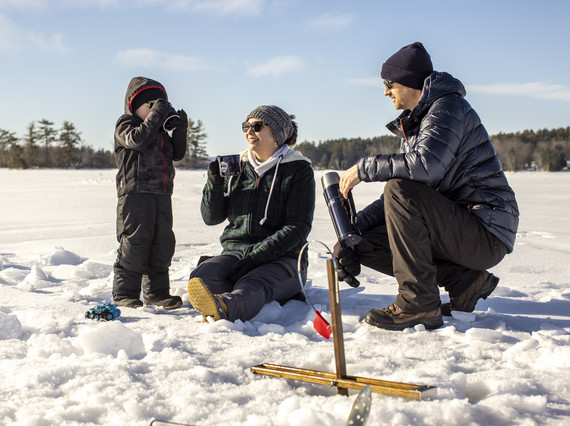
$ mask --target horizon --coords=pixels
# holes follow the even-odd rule
[[[537,8],[532,2],[494,2],[483,0],[474,4],[458,4],[449,0],[436,0],[430,3],[413,0],[406,5],[413,13],[405,14],[372,0],[348,4],[339,0],[304,3],[299,0],[120,0],[0,0],[0,77],[4,83],[5,107],[0,119],[0,128],[22,137],[28,124],[47,118],[58,130],[66,120],[74,124],[86,146],[113,151],[114,124],[123,111],[124,95],[131,77],[145,75],[163,83],[175,108],[184,108],[193,121],[202,121],[207,138],[206,149],[210,156],[232,153],[246,148],[240,124],[251,110],[261,104],[276,104],[297,117],[300,142],[320,142],[333,139],[370,138],[389,134],[384,125],[400,114],[384,95],[379,73],[383,61],[405,45],[421,40],[431,56],[435,70],[449,72],[467,87],[467,101],[474,107],[490,135],[564,128],[570,125],[567,115],[570,93],[566,70],[570,68],[570,58],[564,54],[570,41],[566,25],[570,4],[547,0]]]

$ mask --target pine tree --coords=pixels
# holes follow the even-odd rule
[[[50,167],[49,154],[49,148],[50,144],[56,140],[57,132],[53,127],[54,123],[46,119],[43,119],[38,122],[40,126],[39,132],[44,143],[45,147],[45,162],[44,167]]]
[[[10,132],[4,129],[0,129],[0,167],[5,167],[8,165],[9,159],[10,133]]]
[[[26,128],[26,133],[23,138],[25,154],[25,158],[28,165],[31,166],[37,165],[38,144],[40,137],[40,135],[36,129],[34,122],[31,122]]]
[[[207,133],[205,133],[203,124],[200,119],[196,123],[189,117],[187,154],[187,158],[184,164],[192,168],[197,168],[202,166],[207,159],[207,152],[205,146],[206,145]]]
[[[62,151],[63,167],[75,167],[79,166],[80,160],[78,146],[81,142],[80,132],[77,131],[74,125],[70,122],[64,120],[63,126],[59,132],[59,140]]]
[[[0,129],[0,166],[14,168],[26,168],[26,163],[23,157],[23,148],[18,144],[19,140],[15,133]]]

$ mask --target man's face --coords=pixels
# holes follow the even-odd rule
[[[412,110],[417,104],[420,98],[421,94],[421,90],[414,89],[407,87],[395,82],[389,82],[390,88],[385,85],[384,88],[384,95],[390,97],[394,103],[395,110]]]

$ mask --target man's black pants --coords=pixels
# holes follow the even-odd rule
[[[498,264],[508,252],[506,246],[483,226],[473,214],[463,205],[456,203],[424,184],[408,180],[393,179],[388,181],[384,189],[385,225],[373,228],[364,233],[363,240],[355,249],[359,257],[361,264],[381,272],[395,277],[399,286],[395,304],[403,309],[418,312],[434,310],[441,305],[438,286],[446,288],[451,297],[459,295],[474,282],[481,272]]]

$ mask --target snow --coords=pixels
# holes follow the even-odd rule
[[[207,227],[200,218],[199,206],[205,171],[177,171],[173,201],[177,247],[170,272],[172,293],[182,296],[185,306],[172,312],[152,305],[135,310],[123,308],[119,319],[109,322],[85,319],[84,312],[111,297],[112,269],[116,251],[114,170],[0,170],[0,385],[0,425],[149,424],[154,419],[197,425],[344,425],[358,392],[350,391],[348,398],[337,394],[336,388],[254,374],[250,368],[264,362],[335,373],[333,342],[318,335],[311,324],[315,316],[309,305],[298,301],[268,304],[255,319],[245,322],[203,322],[201,316],[189,306],[186,291],[188,275],[202,254],[218,254],[222,225]],[[394,279],[365,268],[359,289],[341,283],[341,301],[348,375],[437,386],[437,396],[420,401],[373,393],[368,424],[417,425],[498,424],[570,424],[570,173],[521,172],[507,175],[520,203],[521,221],[515,251],[491,271],[502,279],[491,297],[478,303],[473,313],[454,313],[439,330],[427,331],[420,326],[400,332],[383,331],[362,321],[368,309],[385,307],[393,301],[397,287]],[[311,263],[307,293],[314,305],[330,320],[326,266],[329,256],[318,240],[332,248],[336,237],[320,191],[321,172],[317,172],[317,206],[309,253]],[[362,207],[380,194],[382,183],[357,185],[354,194],[357,207]]]

